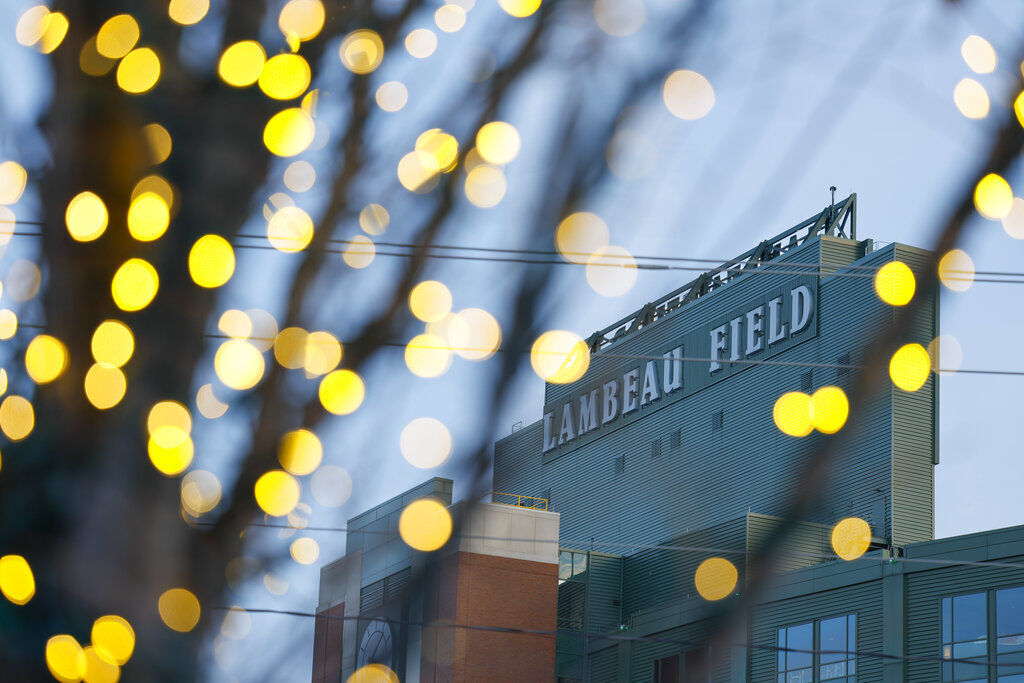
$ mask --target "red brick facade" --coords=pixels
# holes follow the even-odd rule
[[[341,618],[345,613],[345,602],[318,613],[315,620],[314,649],[312,679],[313,683],[334,683],[341,680],[342,670],[342,640],[344,622]]]

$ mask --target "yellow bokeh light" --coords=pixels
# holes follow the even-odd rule
[[[966,252],[960,249],[953,249],[942,256],[938,264],[937,269],[940,280],[944,286],[951,290],[959,292],[967,291],[973,283],[975,275],[975,268],[973,260]]]
[[[312,473],[321,463],[323,456],[323,447],[318,437],[311,431],[307,429],[299,429],[287,433],[282,437],[278,451],[278,459],[282,467],[288,472],[295,475],[304,475]]]
[[[787,392],[780,396],[775,403],[773,409],[773,420],[779,430],[788,435],[799,438],[809,435],[814,428],[810,411],[811,397],[801,392]]]
[[[586,264],[591,255],[607,247],[609,242],[609,230],[604,221],[598,216],[589,212],[576,212],[568,216],[560,222],[555,233],[555,246],[562,258],[573,263]]]
[[[972,78],[964,78],[955,86],[953,94],[954,103],[962,115],[970,119],[981,119],[986,117],[990,110],[990,101],[988,93],[982,84]]]
[[[447,335],[453,351],[463,358],[473,361],[480,361],[491,358],[500,346],[502,337],[500,326],[495,318],[488,312],[479,308],[468,308],[460,311],[453,317],[447,328]]]
[[[220,501],[222,494],[222,487],[218,478],[211,472],[204,470],[194,470],[187,473],[181,480],[181,500],[182,506],[187,513],[194,517],[198,517],[213,510]]]
[[[200,603],[192,592],[183,588],[173,588],[164,592],[158,599],[158,612],[161,619],[168,628],[178,632],[190,632],[197,624],[201,615]]]
[[[267,225],[267,239],[279,251],[289,253],[301,251],[308,246],[314,235],[314,225],[310,216],[300,208],[293,206],[285,206],[274,213]]]
[[[191,432],[192,424],[192,418],[187,408],[179,402],[171,400],[164,400],[153,405],[147,416],[147,430],[151,435],[162,427],[173,427],[187,434]]]
[[[52,52],[61,44],[67,33],[69,26],[68,18],[62,12],[51,12],[48,17],[46,28],[36,47],[38,51],[44,54],[48,54]]]
[[[112,661],[106,654],[98,650],[91,645],[82,649],[86,660],[86,669],[82,680],[86,683],[117,683],[120,678],[120,669],[116,662]]]
[[[979,74],[991,73],[996,69],[998,62],[996,51],[988,41],[977,35],[969,35],[963,42],[961,46],[961,55],[969,68]]]
[[[168,207],[170,207],[173,213],[175,200],[173,188],[167,180],[159,175],[154,174],[142,178],[134,187],[131,196],[132,201],[144,193],[152,193],[157,195],[162,198]]]
[[[418,28],[410,32],[406,37],[404,43],[407,52],[413,57],[419,59],[424,59],[433,54],[437,46],[437,36],[433,31],[423,28]]]
[[[356,235],[351,239],[349,244],[345,248],[342,254],[342,259],[350,268],[361,269],[367,267],[373,262],[376,253],[375,246],[372,240],[363,235]]]
[[[920,344],[910,343],[899,348],[892,357],[889,367],[889,374],[894,384],[901,389],[912,392],[921,388],[927,380],[930,372],[930,359],[927,351]]]
[[[844,391],[837,386],[825,386],[815,391],[811,397],[809,405],[809,416],[814,428],[825,434],[833,434],[839,431],[845,424],[849,414],[849,402]]]
[[[16,332],[18,323],[16,314],[9,309],[2,309],[0,312],[0,339],[5,340],[12,338]]]
[[[131,258],[118,268],[112,280],[111,289],[113,300],[120,309],[131,312],[140,310],[148,306],[156,295],[159,287],[159,277],[154,267],[145,260],[137,258]]]
[[[365,385],[360,376],[352,370],[344,369],[334,371],[328,374],[321,380],[318,393],[321,402],[325,409],[334,414],[345,415],[354,412],[362,403],[365,396]]]
[[[696,120],[704,117],[713,109],[716,100],[714,90],[709,81],[703,75],[691,70],[676,70],[665,79],[662,90],[663,101],[672,115],[684,120]]]
[[[837,556],[846,561],[857,559],[865,553],[870,545],[872,534],[870,526],[863,519],[851,517],[843,519],[834,526],[831,535],[831,541],[832,547]]]
[[[464,188],[467,199],[474,205],[481,208],[491,208],[499,204],[506,194],[507,188],[507,183],[505,175],[501,168],[488,164],[480,164],[467,173]]]
[[[300,193],[305,192],[312,188],[316,179],[316,175],[315,170],[309,162],[300,160],[292,163],[286,168],[283,177],[284,184],[290,191]]]
[[[304,367],[308,338],[308,332],[298,327],[289,327],[279,332],[274,339],[274,352],[275,358],[280,365],[289,369],[299,369]]]
[[[91,191],[84,191],[75,196],[69,203],[65,215],[65,220],[68,231],[74,240],[83,242],[97,239],[106,229],[109,217],[106,207],[101,198]]]
[[[493,121],[482,126],[479,130],[476,137],[476,148],[481,157],[486,161],[493,164],[502,165],[509,163],[518,155],[521,145],[520,135],[515,127],[507,122],[499,121]]]
[[[133,199],[128,210],[127,223],[130,235],[140,241],[152,241],[157,239],[165,233],[169,225],[170,219],[170,210],[164,199],[155,193],[146,192]]]
[[[91,630],[91,644],[97,650],[119,665],[124,665],[130,658],[135,648],[135,632],[127,620],[117,615],[106,615],[95,620]]]
[[[152,464],[158,471],[167,476],[176,476],[186,470],[191,463],[194,455],[194,445],[190,437],[179,429],[175,427],[166,426],[156,429],[147,444],[147,452]],[[174,446],[162,446],[157,440],[164,442],[176,440],[170,434],[181,438]]]
[[[278,18],[278,26],[284,35],[301,41],[307,41],[317,36],[323,28],[325,17],[325,10],[321,0],[290,0],[282,9]]]
[[[117,61],[100,55],[96,47],[96,37],[94,36],[88,39],[81,49],[79,56],[79,65],[83,72],[92,76],[102,76],[107,74],[113,67]]]
[[[627,293],[636,283],[638,272],[635,259],[624,247],[612,245],[598,250],[587,259],[586,272],[586,278],[588,283],[595,292],[606,297],[616,297]]]
[[[383,664],[372,663],[361,667],[351,674],[346,681],[346,683],[400,683],[399,676],[387,666]]]
[[[441,502],[431,498],[423,498],[407,505],[403,510],[399,519],[399,533],[404,542],[415,550],[426,552],[434,551],[442,547],[447,542],[451,535],[453,526],[450,513]]]
[[[276,55],[265,62],[258,78],[259,87],[265,94],[274,99],[282,100],[293,99],[303,94],[309,86],[311,79],[311,70],[307,61],[301,55],[285,53]]]
[[[0,405],[0,430],[12,441],[19,441],[27,437],[33,431],[35,420],[34,409],[29,401],[23,397],[15,395],[8,395]]]
[[[292,557],[297,563],[305,565],[313,564],[318,559],[320,551],[319,545],[314,539],[307,537],[301,537],[294,540],[290,545],[290,553]]]
[[[378,204],[369,204],[360,211],[359,222],[361,229],[369,235],[379,235],[384,233],[390,222],[390,217],[388,211],[382,206]]]
[[[894,261],[885,264],[877,271],[874,280],[874,287],[877,295],[883,302],[895,306],[903,306],[910,302],[915,292],[916,284],[915,276],[909,267],[902,261]]]
[[[0,164],[0,204],[5,205],[10,205],[16,203],[22,195],[27,183],[27,172],[21,165],[13,161],[6,161]]]
[[[427,152],[419,150],[415,150],[403,156],[397,167],[397,175],[402,185],[409,191],[422,194],[428,192],[437,186],[440,174],[442,169],[433,155]]]
[[[341,361],[343,350],[340,343],[335,336],[325,331],[316,331],[307,335],[302,366],[306,373],[307,377],[315,377],[323,375],[335,369]]]
[[[452,362],[452,352],[445,340],[431,334],[420,334],[411,339],[406,346],[404,357],[409,370],[420,377],[431,378],[444,374],[449,368]]]
[[[400,436],[400,449],[403,456],[410,464],[418,468],[427,469],[437,467],[444,463],[450,455],[453,447],[451,434],[445,425],[435,418],[421,417],[413,420],[404,427]]]
[[[736,587],[738,579],[738,572],[734,564],[725,558],[713,557],[703,560],[696,570],[694,578],[695,586],[698,592],[705,600],[712,601],[720,600],[730,595]]]
[[[266,62],[266,54],[261,44],[251,40],[237,42],[225,49],[218,63],[218,74],[225,83],[235,87],[247,87],[257,82]]]
[[[212,384],[208,383],[200,387],[196,396],[196,404],[198,409],[202,416],[208,419],[217,419],[223,416],[228,410],[228,404],[219,400],[214,393]]]
[[[459,145],[455,137],[439,128],[435,128],[426,131],[417,138],[414,146],[414,150],[426,152],[434,157],[437,167],[446,173],[455,168],[458,158]]]
[[[37,383],[42,384],[50,382],[59,377],[67,366],[68,358],[67,350],[64,344],[53,336],[42,334],[32,339],[25,352],[25,366],[30,377]]]
[[[7,374],[6,369],[0,368],[0,396],[7,392],[8,385],[8,378]]]
[[[142,127],[142,132],[149,148],[151,159],[151,163],[155,165],[161,164],[169,158],[173,146],[172,139],[168,131],[163,126],[158,123],[152,123]]]
[[[498,0],[498,4],[505,12],[514,17],[521,18],[527,17],[533,14],[539,9],[542,0]]]
[[[246,390],[252,388],[262,379],[265,368],[265,364],[261,351],[247,341],[232,339],[222,343],[215,354],[214,367],[218,378],[228,387],[237,390]]]
[[[155,51],[150,48],[140,48],[133,50],[124,57],[118,66],[116,74],[116,79],[119,86],[125,91],[132,94],[142,94],[153,88],[158,82],[161,72],[161,66],[159,58]]]
[[[100,55],[112,59],[119,59],[128,55],[139,39],[140,35],[139,26],[135,18],[128,14],[119,14],[107,20],[100,28],[97,34],[97,49]]]
[[[540,335],[531,347],[531,364],[536,374],[549,383],[566,384],[574,382],[581,378],[589,367],[590,351],[585,341],[574,333],[562,330],[551,330]]]
[[[268,150],[277,156],[286,157],[296,156],[306,150],[313,141],[315,134],[315,128],[313,120],[307,112],[300,108],[288,108],[274,115],[268,122],[264,130],[264,143]]]
[[[66,683],[80,681],[85,674],[87,663],[83,650],[77,641],[70,635],[63,634],[51,637],[47,642],[45,648],[45,659],[50,672],[57,680]]]
[[[300,495],[300,487],[298,481],[290,474],[282,470],[273,470],[265,473],[255,482],[254,491],[255,499],[260,508],[267,514],[271,516],[285,516],[295,508],[298,503]]]
[[[385,51],[383,41],[378,33],[369,29],[358,29],[348,34],[342,41],[339,52],[342,63],[347,69],[357,74],[367,74],[372,72],[379,66],[383,59]]]
[[[191,278],[198,285],[205,288],[214,288],[222,286],[228,282],[234,273],[236,261],[234,252],[230,243],[220,235],[208,234],[198,239],[189,252],[188,263]]]
[[[440,30],[449,33],[453,33],[458,31],[465,25],[466,19],[466,11],[461,7],[455,4],[447,3],[440,7],[435,11],[434,18],[435,23]]]
[[[96,363],[91,366],[87,372],[84,381],[84,389],[87,399],[95,407],[102,410],[111,408],[117,405],[125,395],[127,384],[125,376],[119,368],[106,363]]]
[[[19,18],[15,28],[15,35],[17,42],[26,47],[34,45],[42,39],[49,23],[50,11],[45,5],[36,5],[24,11]]]
[[[203,19],[206,15],[209,9],[210,4],[209,0],[170,0],[168,8],[168,16],[175,22],[182,25],[194,25]]]
[[[433,322],[442,319],[451,311],[452,303],[452,295],[448,288],[441,282],[429,280],[418,283],[411,291],[409,297],[409,307],[414,316],[425,322]]]
[[[6,555],[0,558],[0,590],[6,599],[17,605],[23,605],[29,602],[35,594],[35,579],[30,566],[23,556],[17,555]]]

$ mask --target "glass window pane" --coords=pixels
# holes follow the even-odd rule
[[[983,664],[975,664],[960,662],[953,662],[954,680],[959,683],[979,680],[983,683],[987,680],[987,675],[988,667]]]
[[[824,681],[828,680],[832,680],[840,678],[845,678],[847,674],[846,667],[846,662],[844,661],[820,666],[820,680]]]
[[[783,672],[786,670],[785,661],[786,663],[786,652],[783,650],[786,646],[786,629],[779,629],[777,635],[777,644],[780,649],[777,653],[778,662],[777,663],[777,672]]]
[[[953,657],[956,659],[962,659],[974,657],[987,657],[987,640],[976,640],[962,643],[957,643],[953,645]]]
[[[847,646],[847,650],[852,653],[856,651],[856,615],[851,613],[848,617],[848,626],[847,635],[848,639]]]
[[[786,683],[812,683],[813,679],[813,672],[811,668],[788,672],[786,680]]]
[[[819,649],[823,651],[820,656],[822,664],[845,660],[848,656],[840,653],[845,652],[847,644],[846,627],[847,621],[846,616],[823,620],[819,623]],[[826,651],[835,651],[830,654]]]
[[[1020,634],[1024,633],[1024,587],[1015,588],[996,591],[996,604],[997,636]]]
[[[1024,650],[1024,635],[1013,635],[1001,637],[997,641],[997,652],[1001,653],[1006,652],[1010,652]]]
[[[790,650],[787,654],[787,664],[789,669],[800,669],[807,668],[810,676],[812,663],[813,635],[813,623],[807,623],[787,629],[787,646]],[[803,650],[806,652],[793,652],[793,650]]]
[[[572,577],[572,553],[567,551],[560,551],[559,556],[559,580],[563,581]]]
[[[587,555],[584,553],[574,553],[573,574],[577,575],[587,570]]]
[[[943,598],[941,602],[942,626],[942,643],[952,643],[952,633],[951,598]]]
[[[953,642],[987,638],[986,615],[986,593],[976,593],[968,595],[957,596],[953,597]]]

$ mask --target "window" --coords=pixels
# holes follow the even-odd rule
[[[670,444],[673,449],[677,449],[681,447],[681,431],[682,430],[678,429],[670,433]]]
[[[654,458],[660,457],[662,453],[662,440],[659,438],[652,441],[651,446],[651,457]]]
[[[614,466],[613,464],[615,474],[620,474],[624,473],[625,467],[625,455],[618,455],[614,460]]]
[[[680,673],[680,654],[671,655],[654,661],[654,674],[653,679],[654,683],[677,683],[681,680]]]
[[[955,661],[943,661],[942,678],[943,683],[1024,683],[1024,587],[1011,588],[948,597],[941,599],[941,612],[942,658],[948,660],[975,660],[979,663]],[[988,667],[984,662],[996,661],[1000,667]],[[990,638],[988,631],[995,627],[995,638]]]
[[[800,387],[802,391],[810,391],[812,384],[812,371],[807,371],[800,374]]]
[[[715,431],[722,430],[724,423],[724,410],[721,410],[712,414],[712,430]]]
[[[1024,664],[1024,587],[1007,589],[995,591],[996,627],[996,661],[1000,664]],[[1006,666],[998,669],[999,676],[997,680],[1001,683],[1017,683],[1024,680],[1024,667]]]
[[[777,675],[777,683],[815,683],[819,682],[856,683],[856,665],[854,652],[856,648],[856,614],[848,614],[780,629],[777,633]]]

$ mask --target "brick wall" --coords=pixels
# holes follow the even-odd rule
[[[341,680],[342,666],[342,637],[344,621],[338,617],[345,616],[345,602],[339,604],[317,613],[315,621],[313,667],[312,678],[313,683],[334,683]]]

